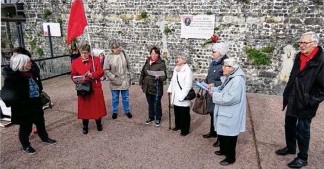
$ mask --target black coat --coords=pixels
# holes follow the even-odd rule
[[[158,93],[159,97],[163,95],[163,81],[165,81],[167,77],[165,61],[160,59],[150,65],[149,63],[149,59],[147,59],[141,71],[139,82],[139,85],[142,85],[142,89],[144,93],[147,93],[152,95],[156,95]],[[147,70],[154,71],[164,71],[165,75],[166,76],[162,76],[157,80],[155,80],[155,77],[153,76],[148,75]],[[158,82],[159,87],[159,91],[158,92],[157,90],[156,82]]]
[[[223,76],[223,72],[222,68],[224,63],[224,60],[228,58],[225,54],[214,66],[211,62],[209,67],[207,76],[204,81],[206,84],[210,84],[213,83],[215,87],[220,86],[222,83],[220,79],[221,76]],[[215,104],[214,104],[211,96],[207,93],[206,92],[207,104],[207,112],[213,112],[214,110]]]
[[[11,107],[11,122],[15,124],[20,124],[33,122],[38,119],[43,117],[44,113],[43,111],[41,102],[39,97],[35,98],[29,98],[29,77],[23,76],[21,72],[17,71],[15,72],[10,69],[5,69],[5,72],[3,72],[6,76],[5,81],[4,79],[4,84],[1,90],[1,97],[6,105]],[[42,86],[41,81],[39,77],[39,73],[36,71],[32,71],[32,76],[39,88],[39,94],[42,90]]]
[[[313,118],[316,114],[319,105],[324,99],[324,55],[322,47],[318,47],[319,49],[318,53],[308,62],[303,70],[299,72],[300,64],[300,59],[301,53],[298,53],[295,58],[294,64],[292,70],[290,74],[289,80],[283,94],[283,110],[287,105],[287,110],[286,115],[294,116],[300,118]]]

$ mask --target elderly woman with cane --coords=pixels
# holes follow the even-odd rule
[[[190,126],[190,100],[185,99],[192,87],[193,79],[193,75],[191,70],[188,64],[187,65],[188,58],[181,54],[177,56],[176,61],[176,66],[174,69],[172,78],[168,89],[168,93],[171,94],[171,104],[174,105],[175,122],[175,126],[172,130],[174,131],[181,130],[180,136],[185,136],[189,134]]]
[[[163,81],[165,81],[167,77],[166,72],[166,68],[165,61],[161,59],[160,54],[160,50],[156,47],[152,47],[150,50],[150,55],[146,61],[141,71],[140,80],[139,79],[139,84],[146,96],[147,102],[149,107],[148,109],[149,113],[149,117],[146,121],[145,123],[148,124],[152,123],[155,119],[155,124],[157,127],[160,126],[162,114],[161,100],[163,93]],[[164,72],[164,76],[155,76],[149,75],[149,71],[162,71]]]
[[[216,155],[225,155],[226,158],[220,162],[221,165],[226,166],[231,164],[236,161],[236,150],[237,138],[240,133],[245,131],[246,117],[246,94],[245,75],[243,71],[233,58],[229,58],[224,60],[223,71],[223,76],[221,77],[222,83],[219,87],[213,87],[209,93],[212,97],[214,104],[215,102],[214,115],[214,128],[218,135],[220,143],[220,150],[215,152]]]

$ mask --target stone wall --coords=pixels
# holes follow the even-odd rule
[[[168,62],[169,77],[174,67],[174,56],[180,52],[191,57],[191,66],[197,78],[204,78],[208,68],[211,51],[211,45],[202,46],[203,39],[180,39],[180,15],[185,14],[197,15],[202,14],[215,14],[215,31],[220,37],[220,41],[226,41],[231,45],[229,56],[237,58],[240,62],[247,75],[247,91],[252,92],[257,92],[269,94],[280,94],[289,73],[289,69],[284,62],[284,58],[292,58],[296,51],[294,46],[303,32],[312,31],[319,33],[322,42],[324,38],[324,19],[323,0],[230,0],[226,1],[220,0],[187,0],[183,1],[169,0],[162,1],[150,0],[83,0],[88,20],[88,32],[91,38],[91,45],[96,48],[106,49],[106,53],[110,51],[108,49],[110,39],[119,39],[123,44],[123,48],[131,59],[134,73],[134,80],[138,80],[139,72],[147,57],[151,46],[155,45],[161,48],[163,58]],[[27,43],[34,38],[38,45],[44,49],[46,55],[50,57],[48,39],[42,36],[42,22],[62,22],[62,37],[52,37],[55,55],[67,54],[69,47],[65,45],[66,28],[71,4],[71,0],[25,0],[25,5],[27,19],[25,37]],[[245,52],[246,47],[261,48],[272,44],[275,48],[271,55],[271,64],[266,66],[252,65]],[[45,19],[42,12],[47,9],[53,13]],[[149,16],[143,20],[139,17],[142,11],[146,11]],[[167,36],[163,32],[166,25],[173,32]],[[87,33],[77,39],[80,42],[87,39]],[[293,59],[286,59],[288,67]]]

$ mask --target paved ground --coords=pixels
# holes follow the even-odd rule
[[[184,169],[191,168],[196,169],[207,168],[263,169],[286,168],[287,163],[294,159],[293,155],[282,157],[275,155],[274,151],[284,146],[284,114],[281,110],[281,97],[258,94],[248,94],[249,111],[247,121],[247,131],[239,136],[237,148],[237,161],[233,165],[226,167],[219,166],[219,162],[225,158],[213,154],[216,149],[211,146],[216,139],[205,139],[201,136],[209,130],[209,117],[192,113],[191,128],[190,134],[185,137],[180,136],[179,132],[169,131],[168,126],[168,104],[167,96],[163,96],[163,114],[162,125],[158,127],[143,124],[147,118],[147,108],[145,97],[138,86],[131,86],[131,108],[134,118],[128,119],[120,109],[118,118],[113,120],[110,114],[103,119],[104,130],[100,133],[96,129],[94,121],[90,121],[89,135],[83,135],[81,121],[76,118],[76,95],[73,85],[68,76],[63,76],[44,81],[44,88],[52,98],[55,107],[45,110],[46,126],[50,136],[59,142],[55,145],[44,145],[37,136],[32,136],[31,143],[37,152],[34,156],[21,152],[18,137],[18,126],[13,126],[6,128],[1,128],[1,164],[0,169],[17,168],[88,168],[141,168],[148,169],[153,168]],[[311,143],[309,153],[309,165],[305,169],[324,168],[324,105],[322,104],[319,109],[318,113],[312,123],[311,134]],[[110,112],[111,98],[109,90],[106,83],[104,83],[105,98],[108,112]]]

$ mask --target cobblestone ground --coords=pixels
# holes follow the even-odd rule
[[[163,98],[163,116],[161,126],[149,125],[143,124],[148,116],[145,97],[138,86],[132,86],[130,90],[132,119],[127,119],[121,107],[117,119],[113,120],[109,114],[103,118],[104,131],[100,132],[96,130],[95,121],[90,121],[90,127],[89,134],[83,136],[81,121],[76,118],[76,94],[73,84],[67,75],[44,81],[44,90],[51,96],[54,103],[54,108],[45,110],[46,127],[50,136],[59,142],[55,145],[44,145],[36,135],[31,136],[31,144],[38,152],[34,155],[29,155],[21,152],[18,137],[18,126],[14,125],[7,128],[1,128],[1,169],[18,168],[92,168],[165,168],[170,169],[195,168],[226,168],[259,169],[288,168],[287,163],[294,159],[293,155],[282,157],[275,155],[274,151],[284,146],[284,114],[281,110],[282,97],[248,93],[249,110],[247,120],[247,131],[239,136],[237,148],[237,162],[228,167],[223,167],[218,164],[224,157],[213,154],[217,149],[211,146],[216,139],[206,139],[201,136],[209,130],[209,115],[199,115],[191,112],[191,130],[189,135],[182,137],[179,132],[170,131],[168,127],[168,98],[165,91]],[[322,104],[312,123],[308,166],[303,168],[324,168],[324,105]],[[107,83],[103,82],[103,86],[107,109],[110,113],[111,98]]]

